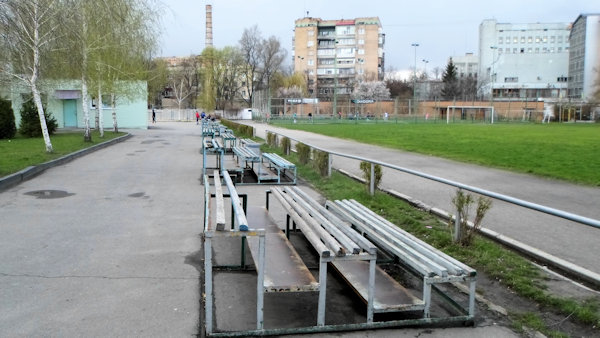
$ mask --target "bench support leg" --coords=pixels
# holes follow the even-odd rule
[[[264,234],[259,237],[259,252],[258,267],[257,290],[257,329],[261,331],[264,327],[263,311],[264,309],[264,280],[265,258],[265,249],[266,239]]]
[[[204,253],[205,287],[205,330],[207,334],[212,333],[213,329],[213,295],[212,288],[213,284],[212,277],[212,252],[211,237],[205,237],[204,246]]]
[[[373,323],[374,317],[374,304],[375,282],[375,275],[376,259],[371,259],[369,267],[369,278],[368,291],[367,314],[367,323]]]
[[[319,292],[318,305],[317,326],[325,326],[325,316],[326,294],[327,270],[327,262],[320,258],[319,275]]]
[[[475,300],[476,284],[476,280],[472,278],[469,282],[469,316],[474,317],[475,315]]]
[[[424,280],[423,299],[425,303],[424,312],[424,318],[429,318],[430,316],[431,296],[431,285],[427,279],[426,277]]]

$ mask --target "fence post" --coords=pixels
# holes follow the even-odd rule
[[[332,154],[330,153],[328,153],[328,177],[331,177],[332,171],[332,159],[333,161]]]
[[[375,164],[373,163],[371,163],[370,178],[370,188],[369,190],[371,195],[373,196],[375,192]]]
[[[455,218],[454,231],[453,240],[455,243],[458,242],[461,237],[461,230],[460,203],[456,203],[456,211]],[[459,187],[457,194],[457,197],[463,191]]]

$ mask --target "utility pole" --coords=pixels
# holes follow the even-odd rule
[[[419,43],[413,43],[410,45],[414,47],[414,67],[413,86],[413,112],[416,116],[417,113],[416,98],[416,71],[417,67],[416,58],[417,48],[419,45]]]

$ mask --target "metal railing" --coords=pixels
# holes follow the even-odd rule
[[[286,137],[291,140],[298,143],[302,143],[314,149],[325,152],[329,154],[328,169],[329,176],[331,175],[332,155],[338,156],[371,163],[371,180],[370,193],[374,194],[375,189],[374,184],[374,166],[378,165],[382,166],[413,175],[476,193],[485,196],[530,209],[572,221],[597,228],[600,228],[600,220],[597,220],[557,209],[538,204],[523,200],[510,196],[479,188],[417,171],[376,160],[353,155],[336,152],[301,141],[274,131],[266,130],[266,133],[272,133],[279,136]]]

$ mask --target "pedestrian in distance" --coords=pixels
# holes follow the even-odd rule
[[[155,124],[156,122],[156,113],[154,107],[152,110],[152,123]]]
[[[198,111],[196,111],[196,122],[197,126],[199,124],[200,114],[199,115]]]

